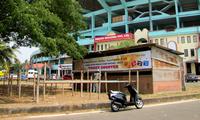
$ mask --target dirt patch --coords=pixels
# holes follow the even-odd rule
[[[18,99],[18,88],[15,83],[13,87],[13,94],[10,98],[7,93],[7,86],[1,84],[0,87],[0,91],[2,95],[0,97],[0,104],[1,108],[12,107],[34,106],[36,105],[38,106],[42,105],[40,106],[47,105],[45,106],[52,105],[64,105],[62,104],[70,105],[74,105],[88,103],[94,103],[109,102],[108,97],[106,93],[101,93],[99,96],[98,93],[92,93],[90,94],[84,91],[82,97],[80,93],[81,92],[74,92],[74,95],[69,88],[69,84],[64,86],[65,90],[63,94],[62,89],[62,85],[54,86],[49,85],[47,86],[45,99],[43,99],[43,89],[41,85],[40,90],[40,96],[39,103],[36,103],[34,99],[33,98],[33,88],[31,84],[32,83],[24,82],[22,86],[22,97]],[[147,94],[141,95],[143,99],[157,98],[171,96],[176,96],[187,95],[191,94],[200,93],[200,82],[198,83],[191,83],[187,84],[187,91],[177,92],[169,92],[154,94]]]

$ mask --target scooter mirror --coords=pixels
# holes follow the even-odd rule
[[[128,84],[123,88],[127,88],[131,86],[132,85]]]

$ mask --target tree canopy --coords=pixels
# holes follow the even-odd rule
[[[0,37],[3,41],[8,43],[12,41],[15,41],[14,47],[25,46],[36,46],[40,48],[42,52],[47,55],[54,56],[60,53],[66,53],[70,56],[77,59],[81,58],[86,52],[85,48],[78,45],[74,39],[73,34],[77,34],[78,31],[84,28],[85,25],[83,21],[83,17],[81,13],[82,8],[76,0],[1,0],[0,3]]]
[[[0,41],[0,65],[1,67],[6,65],[7,64],[11,64],[13,60],[16,60],[16,57],[14,53],[14,49],[12,48],[11,48],[4,43]]]

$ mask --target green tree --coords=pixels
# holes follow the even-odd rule
[[[14,59],[16,59],[16,55],[14,53],[15,49],[9,47],[9,46],[2,42],[0,42],[0,65],[5,66],[7,64],[11,64]]]
[[[0,36],[3,40],[5,42],[15,41],[14,47],[25,46],[35,46],[40,47],[41,51],[46,55],[54,56],[60,53],[66,53],[71,56],[78,59],[81,58],[87,52],[85,48],[78,45],[74,39],[73,34],[77,34],[78,31],[84,28],[83,16],[81,14],[82,8],[76,0],[0,0],[0,15],[1,13],[0,20]]]
[[[22,69],[22,65],[19,60],[15,60],[15,62],[11,65],[12,69],[13,67],[14,73],[18,75],[21,69]]]
[[[120,45],[114,47],[114,49],[124,48],[128,47],[135,46],[135,42],[133,41],[123,41],[125,42],[121,42]]]

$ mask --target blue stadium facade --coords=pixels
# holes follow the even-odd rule
[[[122,33],[134,33],[137,29],[141,29],[146,28],[149,30],[149,37],[155,37],[165,35],[165,36],[170,35],[186,34],[199,33],[200,31],[200,0],[79,0],[80,4],[84,7],[84,16],[88,26],[86,30],[80,32],[80,36],[77,41],[81,45],[85,46],[90,50],[88,51],[93,51],[94,41],[95,36],[106,36],[109,32]],[[175,30],[172,32],[165,32],[167,28],[172,28]]]

